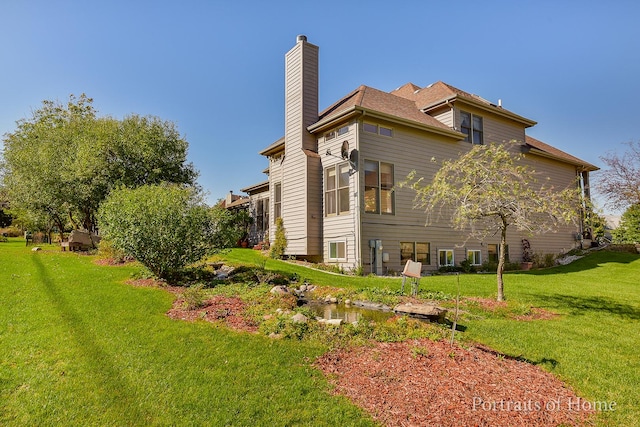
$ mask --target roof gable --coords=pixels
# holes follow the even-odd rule
[[[392,118],[397,118],[438,129],[451,132],[450,128],[441,122],[416,108],[416,104],[410,99],[363,85],[362,85],[320,113],[318,123],[323,122],[328,122],[345,112],[357,108],[368,111],[381,113]]]

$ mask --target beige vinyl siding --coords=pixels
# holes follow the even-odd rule
[[[482,242],[467,239],[466,233],[451,229],[446,213],[433,219],[427,227],[425,213],[420,209],[413,209],[415,192],[404,188],[395,188],[395,215],[364,214],[361,201],[360,214],[362,219],[361,234],[361,255],[366,272],[371,272],[369,239],[382,239],[383,253],[388,253],[389,262],[384,263],[384,272],[397,272],[402,270],[400,263],[400,242],[430,242],[431,265],[423,266],[423,270],[434,270],[438,268],[438,249],[453,249],[456,265],[466,258],[466,248],[480,249],[482,260],[487,260],[487,243],[499,243],[499,236]],[[385,138],[366,132],[360,132],[359,171],[363,168],[365,159],[393,163],[396,187],[415,168],[418,177],[424,177],[428,181],[434,175],[442,161],[456,157],[461,153],[471,149],[471,144],[463,141],[455,142],[412,129],[395,125],[393,138]],[[508,240],[511,262],[520,262],[522,254],[521,238],[528,237],[533,250],[548,253],[556,253],[569,250],[575,246],[574,235],[576,228],[571,225],[553,233],[531,238],[512,227],[508,229]],[[537,170],[550,176],[553,183],[571,184],[576,170],[569,165],[538,157],[528,156],[527,160],[535,163]],[[516,139],[519,134],[524,135],[524,131],[497,120],[484,117],[485,132],[495,135],[501,135],[506,140]],[[359,177],[360,193],[365,186],[362,172]]]
[[[444,107],[435,111],[431,111],[429,115],[430,115],[444,124],[449,127],[453,129],[455,125],[454,116],[454,107]]]
[[[355,198],[357,186],[358,174],[352,174],[349,178],[349,212],[326,216],[322,209],[323,221],[323,257],[326,262],[339,264],[343,268],[350,270],[356,268],[358,264],[355,237],[357,232],[356,215],[357,202]],[[321,155],[323,171],[328,168],[348,162],[340,157],[342,145],[344,141],[348,142],[350,152],[356,148],[356,130],[357,126],[355,122],[341,124],[334,130],[349,125],[349,132],[326,141],[322,136],[318,143],[318,151]],[[329,242],[346,241],[346,259],[339,262],[329,261]],[[324,201],[324,185],[321,186],[321,193]],[[326,155],[328,149],[332,155]]]

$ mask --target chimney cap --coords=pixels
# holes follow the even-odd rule
[[[296,41],[299,42],[306,42],[307,40],[307,36],[305,35],[298,35]]]

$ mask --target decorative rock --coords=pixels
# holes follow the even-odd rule
[[[280,308],[279,308],[275,310],[276,314],[282,314],[283,312],[284,311]]]
[[[329,302],[334,304],[338,302],[338,299],[335,297],[331,297],[329,300]]]
[[[342,324],[343,320],[344,319],[329,319],[324,322],[328,325],[336,326],[340,326]]]
[[[345,299],[344,303],[346,306],[350,306],[351,304],[351,300],[349,299]]]
[[[293,322],[294,323],[307,323],[308,319],[306,316],[301,313],[296,313],[295,315],[291,317],[291,319]]]
[[[270,291],[271,294],[283,295],[289,293],[289,289],[286,286],[282,285],[276,285],[278,286],[274,286]]]
[[[35,247],[31,249],[31,250],[35,252],[38,251],[43,250],[39,247]]]
[[[394,312],[402,314],[407,314],[411,316],[426,318],[432,320],[442,323],[444,322],[447,311],[446,309],[432,304],[415,304],[407,303],[405,304],[400,304],[394,307]]]
[[[353,301],[352,303],[354,306],[361,307],[373,310],[391,311],[390,307],[381,303],[375,303],[367,301]]]
[[[300,286],[299,290],[302,292],[306,292],[308,290],[308,286],[305,284],[304,284]]]

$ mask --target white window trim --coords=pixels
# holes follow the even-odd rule
[[[438,266],[441,267],[451,266],[455,266],[455,251],[452,249],[438,249]],[[452,264],[440,264],[440,260],[441,258],[440,254],[443,252],[451,252],[452,258],[451,256],[452,262]],[[445,257],[446,259],[446,254]]]
[[[482,255],[481,250],[477,249],[467,249],[467,259],[469,259],[469,254],[472,253],[477,253],[479,262],[477,263],[473,263],[470,265],[479,266],[477,265],[482,265]]]
[[[327,256],[328,260],[333,261],[346,261],[347,257],[347,244],[346,240],[330,240],[332,241],[328,241],[328,248],[327,246],[328,251]],[[331,255],[331,244],[336,244],[337,245],[341,243],[344,244],[344,252],[345,256],[341,258],[342,257],[338,257],[332,258]],[[336,245],[336,253],[339,252]]]

